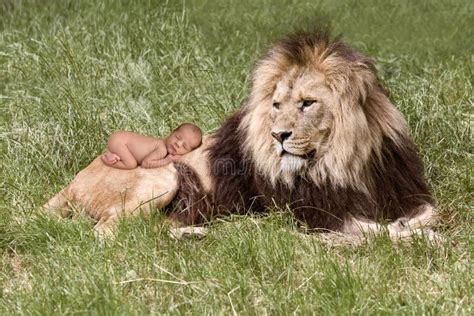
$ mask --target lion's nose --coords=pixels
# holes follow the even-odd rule
[[[279,141],[281,143],[282,143],[292,135],[292,132],[290,131],[285,131],[281,132],[273,132],[271,133],[272,137]]]

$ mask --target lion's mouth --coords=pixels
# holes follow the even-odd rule
[[[282,157],[286,155],[297,157],[307,160],[313,158],[316,152],[316,150],[314,149],[307,153],[303,154],[298,154],[292,153],[284,149],[282,149],[280,153],[280,157]]]

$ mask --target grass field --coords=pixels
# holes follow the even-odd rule
[[[3,0],[0,5],[0,154],[0,314],[144,314],[148,313],[217,314],[445,314],[472,315],[474,307],[473,257],[474,242],[472,173],[474,146],[472,139],[473,101],[474,25],[472,1],[354,0],[350,1],[244,0],[222,1],[39,1]],[[447,240],[437,247],[421,237],[404,244],[393,244],[386,236],[373,237],[359,246],[322,244],[316,236],[300,234],[290,215],[279,211],[267,217],[231,217],[212,226],[209,236],[201,240],[172,241],[157,214],[149,218],[135,218],[120,223],[116,238],[105,245],[97,242],[91,230],[93,222],[85,216],[59,221],[39,216],[38,208],[104,149],[106,137],[117,128],[164,136],[181,121],[196,121],[207,133],[218,127],[226,115],[238,108],[249,92],[249,75],[254,63],[271,41],[316,22],[330,26],[335,34],[341,33],[348,43],[376,59],[379,75],[393,102],[405,114],[426,166],[426,175],[443,221],[434,228]]]

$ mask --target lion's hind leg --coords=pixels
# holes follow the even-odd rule
[[[71,212],[70,208],[70,204],[72,200],[72,198],[69,193],[69,185],[56,194],[50,199],[42,206],[42,210],[45,214],[53,216],[58,217],[64,218],[70,216]]]
[[[94,231],[97,237],[101,239],[105,238],[109,238],[113,236],[113,233],[115,228],[118,221],[118,215],[114,207],[110,209],[103,212],[102,213],[99,220],[94,227]]]

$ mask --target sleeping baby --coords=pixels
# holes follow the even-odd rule
[[[174,130],[169,136],[164,139],[148,136],[141,135],[133,132],[121,131],[114,132],[108,139],[108,151],[101,156],[102,161],[109,166],[121,169],[131,169],[135,168],[139,165],[145,168],[157,168],[168,164],[179,159],[183,155],[195,149],[200,146],[202,139],[202,133],[199,127],[190,123],[184,123]]]

